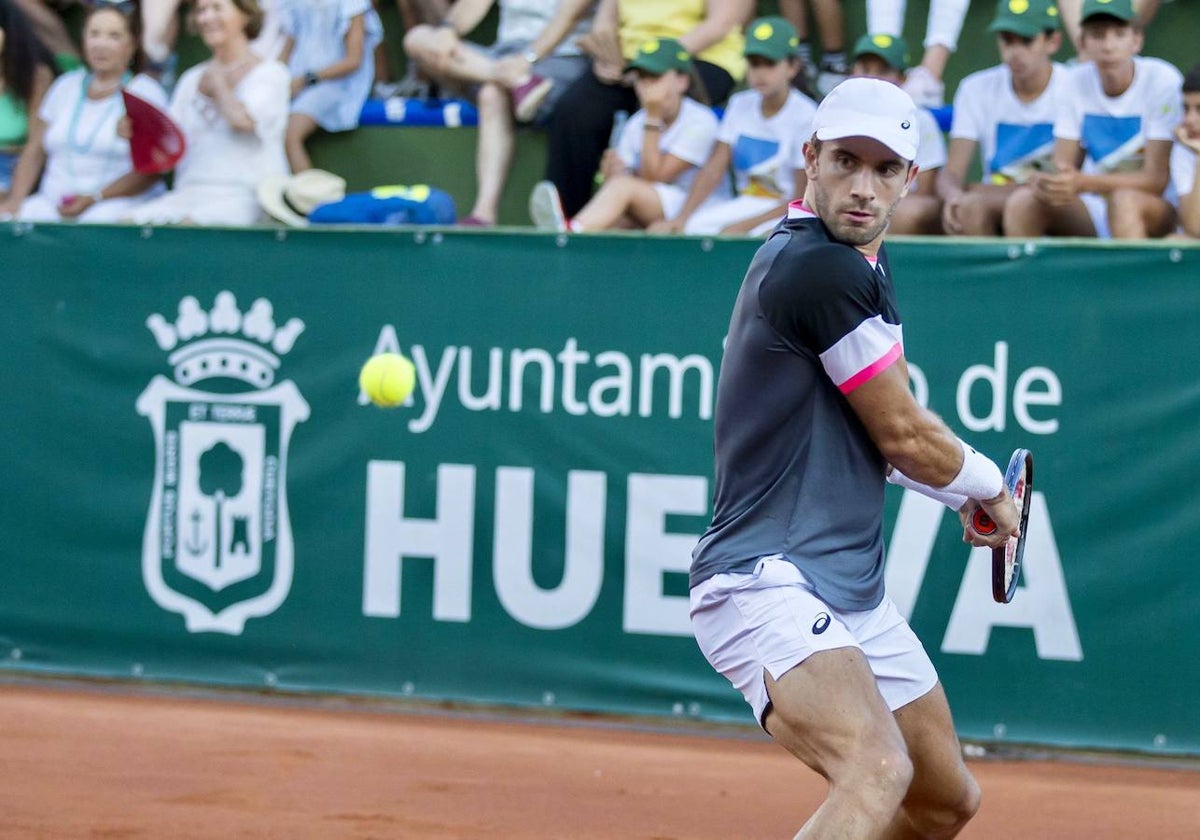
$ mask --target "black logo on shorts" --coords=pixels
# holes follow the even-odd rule
[[[829,626],[831,622],[831,617],[829,614],[822,612],[816,618],[812,626],[812,632],[817,635],[822,634]]]

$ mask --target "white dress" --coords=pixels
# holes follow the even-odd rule
[[[343,131],[357,127],[362,106],[370,92],[374,74],[373,54],[383,35],[382,25],[369,0],[280,0],[278,7],[282,31],[293,39],[293,47],[287,64],[292,78],[320,70],[345,58],[345,37],[354,16],[365,15],[365,35],[362,62],[352,73],[337,79],[322,81],[301,91],[292,102],[291,111],[309,116],[326,131]]]
[[[180,126],[187,140],[187,151],[176,168],[172,191],[136,209],[131,218],[136,223],[171,224],[187,221],[197,224],[243,226],[264,220],[256,196],[256,186],[264,177],[288,173],[284,143],[291,81],[286,68],[278,62],[262,62],[246,73],[234,90],[255,123],[253,132],[235,132],[213,101],[199,92],[199,82],[210,61],[189,69],[179,80],[170,104],[170,115]]]
[[[43,145],[47,157],[39,189],[23,202],[17,216],[21,220],[39,222],[60,222],[59,203],[68,196],[93,194],[133,170],[128,141],[116,135],[118,122],[125,112],[119,88],[103,99],[90,99],[85,95],[91,79],[89,72],[82,68],[60,76],[49,88],[39,110],[39,117],[47,124]],[[165,187],[160,183],[138,196],[114,198],[94,204],[76,218],[82,222],[114,222],[126,217],[138,206],[162,192]],[[126,83],[130,91],[162,109],[167,107],[167,94],[156,81],[140,73]]]

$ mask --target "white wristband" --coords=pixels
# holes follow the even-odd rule
[[[888,482],[917,492],[942,504],[955,511],[959,510],[967,500],[966,496],[947,492],[916,481],[893,467],[887,477]]]
[[[960,440],[964,456],[963,464],[957,476],[943,488],[939,488],[940,492],[965,496],[970,499],[981,500],[988,500],[1000,495],[1004,488],[1004,478],[998,466],[991,460]]]

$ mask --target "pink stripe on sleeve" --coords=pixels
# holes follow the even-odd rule
[[[901,345],[898,341],[880,358],[865,368],[861,370],[839,385],[839,389],[843,394],[847,394],[866,382],[873,378],[892,364],[902,355]]]

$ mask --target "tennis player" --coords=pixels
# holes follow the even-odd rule
[[[838,85],[820,104],[804,151],[808,189],[754,257],[734,307],[720,374],[715,421],[715,493],[713,521],[693,553],[690,611],[696,639],[710,663],[742,692],[760,723],[777,742],[830,781],[828,798],[801,829],[797,838],[947,838],[955,836],[978,809],[980,791],[964,764],[946,698],[929,656],[884,591],[882,526],[885,478],[936,498],[959,512],[966,542],[994,548],[1017,533],[1018,516],[998,465],[958,439],[937,416],[919,406],[911,394],[891,273],[883,241],[891,214],[918,174],[912,162],[919,142],[915,104],[899,87],[881,80],[855,77]],[[970,516],[981,506],[999,526],[985,538],[969,528]]]

